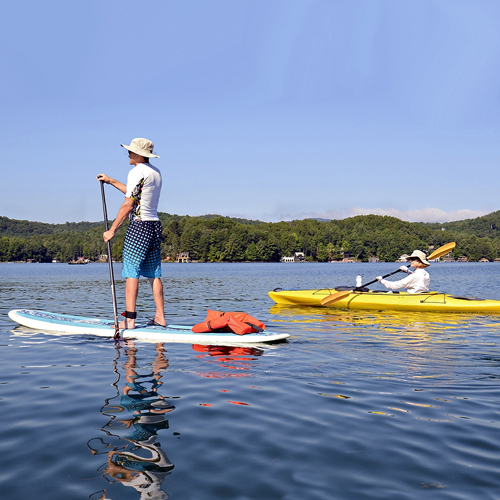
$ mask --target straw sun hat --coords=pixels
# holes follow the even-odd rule
[[[425,253],[419,250],[414,250],[412,254],[407,258],[407,261],[411,260],[413,258],[418,258],[424,265],[429,266],[430,266],[430,263],[426,260],[426,256]]]
[[[128,145],[121,144],[121,146],[132,152],[144,157],[150,158],[153,157],[159,158],[160,157],[153,152],[154,144],[147,139],[143,138],[136,138],[131,141],[131,144],[127,146]]]

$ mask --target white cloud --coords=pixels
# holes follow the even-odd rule
[[[447,212],[441,209],[429,207],[421,209],[411,210],[402,210],[391,208],[386,209],[378,208],[372,208],[353,207],[343,210],[339,210],[333,209],[322,212],[310,212],[294,213],[290,211],[278,211],[274,213],[250,213],[229,212],[220,214],[224,216],[273,222],[296,220],[309,218],[330,219],[344,219],[352,216],[375,214],[373,215],[391,216],[409,222],[442,222],[440,223],[476,218],[491,213],[494,209],[486,210],[477,210],[465,209],[455,210]],[[189,214],[193,216],[205,215],[204,214]],[[221,212],[212,211],[211,214],[218,214]]]
[[[479,217],[491,212],[491,210],[476,210],[464,209],[447,212],[441,209],[429,207],[422,209],[404,211],[396,209],[385,209],[377,208],[371,209],[359,207],[353,207],[346,210],[328,210],[321,213],[317,212],[303,213],[298,218],[311,218],[342,219],[354,216],[371,214],[392,216],[405,221],[414,222],[447,222],[474,218]]]

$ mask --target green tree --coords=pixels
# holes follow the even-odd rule
[[[245,252],[245,256],[246,260],[251,261],[257,261],[258,259],[258,252],[256,244],[252,241],[247,248]]]

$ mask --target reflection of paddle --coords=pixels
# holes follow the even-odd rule
[[[111,248],[110,242],[108,239],[107,244],[107,250],[111,285],[114,315],[115,325],[114,323],[115,331],[115,340],[119,338],[118,314],[117,309],[116,296],[114,280],[114,274],[113,270]],[[105,226],[105,230],[109,231],[106,203],[105,199],[104,182],[100,180],[101,184],[101,190],[103,209],[104,218]]]
[[[321,300],[321,304],[325,306],[339,301],[345,298],[352,293],[354,293],[371,284],[375,283],[378,280],[376,279],[372,281],[355,288],[353,290],[337,292],[330,295],[326,297]],[[448,253],[455,248],[456,244],[457,243],[453,242],[442,246],[438,248],[427,257],[427,260],[431,260],[436,259]],[[384,279],[388,277],[401,271],[399,269],[382,277]]]

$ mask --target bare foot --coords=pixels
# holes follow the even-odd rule
[[[166,319],[163,317],[156,315],[155,314],[154,320],[156,323],[162,326],[166,326]]]
[[[122,329],[134,329],[135,327],[135,319],[131,319],[125,318],[124,320],[119,323],[119,328]]]
[[[120,330],[125,329],[134,329],[135,327],[135,320],[133,319],[128,319],[126,318],[118,324],[118,326]],[[115,324],[111,325],[111,328],[115,328]]]

